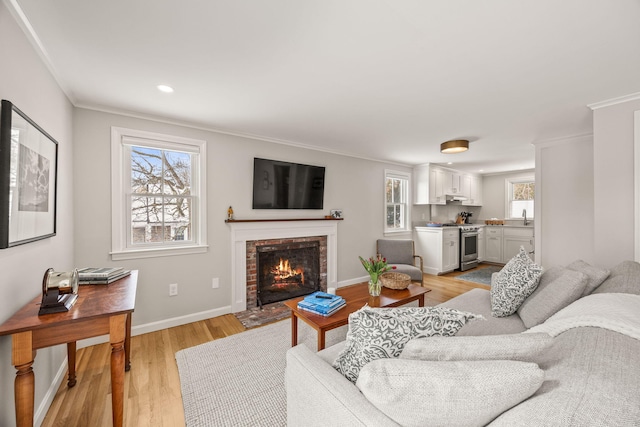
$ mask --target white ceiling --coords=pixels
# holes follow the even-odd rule
[[[535,167],[532,141],[592,133],[592,112],[586,105],[640,92],[640,0],[226,0],[108,0],[5,0],[26,22],[57,80],[76,106],[136,114],[340,153],[406,164],[454,162],[453,168],[487,173]],[[439,154],[439,143],[460,137],[471,141],[469,152],[455,155]],[[171,85],[176,92],[165,95],[156,89],[157,84]]]

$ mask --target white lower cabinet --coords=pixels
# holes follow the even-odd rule
[[[485,227],[484,261],[505,264],[519,252],[521,246],[523,246],[531,258],[534,259],[532,252],[534,251],[534,231],[532,227],[515,227],[487,226]]]
[[[502,263],[502,229],[495,227],[485,227],[485,246],[484,261],[498,263]]]
[[[505,228],[503,232],[503,262],[506,263],[513,257],[518,254],[521,246],[529,253],[533,252],[534,248],[534,243],[533,228]]]
[[[456,227],[416,227],[415,232],[416,254],[422,255],[424,263],[424,273],[435,275],[447,272],[452,271],[459,267],[459,229]]]

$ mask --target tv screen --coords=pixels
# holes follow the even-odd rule
[[[267,159],[254,158],[253,193],[253,209],[323,209],[325,167],[307,165]]]

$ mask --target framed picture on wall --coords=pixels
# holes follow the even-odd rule
[[[1,100],[0,115],[0,249],[11,247],[50,237],[56,235],[56,200],[58,143],[25,114],[9,101]]]

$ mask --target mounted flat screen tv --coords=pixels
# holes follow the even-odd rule
[[[254,158],[253,193],[253,209],[323,209],[325,167],[300,164],[282,161]]]

